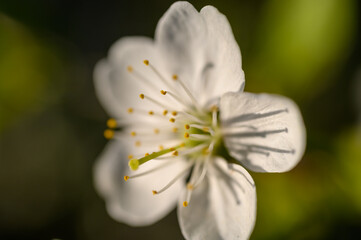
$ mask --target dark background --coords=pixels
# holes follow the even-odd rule
[[[0,239],[182,239],[175,211],[164,219],[150,227],[132,228],[112,220],[106,213],[103,200],[97,195],[93,187],[92,168],[94,162],[106,143],[102,136],[107,116],[95,97],[92,76],[93,68],[97,61],[105,57],[112,43],[123,36],[134,35],[153,36],[157,22],[173,1],[158,0],[140,1],[119,1],[1,0],[0,5]],[[294,170],[280,174],[261,174],[251,173],[257,185],[258,203],[257,223],[251,239],[357,239],[361,234],[361,113],[360,4],[355,0],[286,0],[240,1],[238,0],[191,1],[198,10],[205,5],[213,5],[227,16],[242,51],[243,67],[246,74],[246,91],[278,93],[294,99],[302,111],[308,134],[307,150],[304,158]]]

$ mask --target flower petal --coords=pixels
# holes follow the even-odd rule
[[[144,176],[124,181],[124,176],[129,174],[129,176],[140,173],[164,164],[164,161],[152,161],[144,164],[136,171],[130,171],[128,165],[128,161],[123,157],[129,154],[128,149],[132,149],[132,146],[128,146],[125,142],[117,141],[111,141],[108,145],[97,161],[94,167],[94,179],[96,188],[100,195],[104,197],[109,214],[115,219],[121,222],[126,223],[132,226],[143,226],[151,224],[159,220],[172,210],[175,205],[179,195],[178,195],[183,185],[183,181],[178,181],[166,191],[158,195],[153,196],[152,190],[157,190],[165,185],[180,171],[184,168],[184,161],[177,161],[166,167],[160,169],[153,173],[148,174]]]
[[[292,100],[278,95],[262,94],[253,94],[244,92],[242,93],[229,93],[224,95],[221,99],[220,108],[221,118],[225,144],[228,150],[230,155],[239,161],[243,165],[251,170],[261,172],[283,172],[292,169],[301,159],[305,149],[306,141],[306,133],[301,114],[297,106]]]
[[[139,95],[142,93],[157,100],[164,100],[164,96],[158,91],[167,87],[152,69],[144,64],[144,60],[148,60],[153,64],[160,68],[163,66],[160,63],[158,51],[156,48],[152,39],[144,37],[127,37],[119,40],[110,48],[108,60],[102,60],[96,65],[94,73],[95,87],[96,92],[102,104],[111,116],[121,118],[127,118],[132,117],[127,114],[127,109],[131,108],[157,111],[162,112],[163,108],[149,101],[140,99]],[[169,106],[178,106],[179,104],[168,98]]]
[[[155,39],[160,51],[162,58],[166,60],[165,64],[168,74],[178,74],[190,89],[193,94],[202,105],[212,100],[218,98],[224,93],[230,91],[238,91],[244,83],[244,76],[241,66],[241,58],[239,48],[233,36],[232,31],[225,16],[221,14],[213,7],[204,7],[200,14],[189,2],[175,2],[160,20],[157,26]]]
[[[212,6],[203,7],[200,12],[205,20],[208,30],[207,35],[208,48],[205,54],[207,54],[206,58],[210,62],[212,62],[214,66],[207,74],[207,78],[204,84],[206,91],[210,98],[219,97],[228,92],[232,92],[240,90],[243,91],[245,81],[244,78],[244,73],[242,69],[241,51],[235,39],[230,25],[226,17],[215,8]]]
[[[227,167],[227,163],[222,159],[218,159],[216,166],[210,166],[209,173],[198,188],[193,191],[191,201],[187,207],[181,206],[185,198],[185,192],[178,205],[178,218],[182,232],[185,238],[194,240],[201,239],[214,240],[223,239],[248,239],[254,227],[256,216],[256,194],[254,182],[245,169],[238,165],[230,164],[231,169]]]

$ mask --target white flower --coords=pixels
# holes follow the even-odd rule
[[[302,157],[305,147],[305,129],[298,107],[289,99],[276,95],[243,93],[244,81],[240,51],[226,17],[211,6],[206,6],[199,13],[188,2],[175,2],[159,21],[154,40],[143,37],[121,38],[110,50],[108,58],[99,62],[95,70],[95,88],[101,103],[113,118],[108,121],[109,129],[105,131],[106,138],[112,138],[95,166],[95,184],[98,191],[105,199],[108,212],[115,219],[133,226],[149,225],[164,217],[178,203],[178,217],[182,232],[187,239],[248,239],[254,226],[256,214],[256,195],[254,182],[243,166],[256,172],[280,172],[287,171],[294,167]]]

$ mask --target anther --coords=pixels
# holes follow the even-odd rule
[[[109,140],[110,138],[111,140],[114,136],[114,131],[110,129],[106,129],[104,132],[104,137]]]
[[[194,185],[190,183],[187,184],[187,189],[189,190],[193,190],[194,189]]]
[[[175,119],[174,118],[170,118],[169,121],[173,123],[175,122]]]
[[[134,109],[132,108],[128,108],[127,112],[130,114],[133,113]]]
[[[183,207],[187,207],[188,206],[188,202],[186,201],[183,202]]]
[[[159,134],[160,130],[157,128],[155,128],[154,131],[155,134]]]
[[[149,153],[145,153],[145,156],[149,156]]]
[[[174,133],[178,131],[178,128],[174,127],[172,130]]]
[[[178,151],[175,151],[171,154],[174,156],[178,156]]]
[[[115,119],[113,118],[111,118],[107,120],[107,126],[110,128],[116,128],[117,127],[117,123]]]
[[[166,116],[168,112],[167,110],[164,110],[163,113],[164,116]]]
[[[129,156],[128,154],[128,159],[130,159],[134,158],[134,157],[131,153]]]
[[[136,147],[140,147],[141,146],[141,142],[140,141],[136,141],[135,144]]]
[[[135,137],[136,136],[136,132],[133,131],[129,134],[133,137]]]
[[[176,111],[172,111],[172,115],[175,116],[177,115],[177,112]]]
[[[185,127],[184,125],[185,129],[187,129],[187,131],[190,127],[190,125],[186,124],[185,123]]]
[[[184,132],[184,137],[186,138],[190,138],[188,137],[190,136],[188,132],[186,132],[185,134]]]
[[[184,142],[180,144],[181,147],[185,147],[185,143]]]
[[[156,195],[158,192],[154,190],[152,190],[153,195]]]
[[[154,112],[153,111],[149,111],[148,114],[150,115],[154,115]]]
[[[127,181],[129,178],[129,176],[124,176],[124,180]]]
[[[133,73],[133,67],[129,65],[128,67],[127,65],[127,71],[131,73],[132,71]]]
[[[149,64],[149,60],[144,60],[143,62],[147,67]]]
[[[159,92],[163,95],[166,95],[167,93],[167,91],[162,90]]]
[[[177,80],[178,78],[178,77],[175,73],[172,77],[173,80]]]
[[[144,100],[145,96],[144,94],[140,94],[139,96],[142,100],[143,98]]]
[[[137,170],[139,166],[139,162],[138,159],[131,159],[128,164],[131,169],[133,170]]]
[[[160,145],[159,148],[161,150],[165,149],[164,148],[163,145]]]

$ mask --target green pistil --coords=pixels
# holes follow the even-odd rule
[[[156,152],[154,152],[144,157],[137,159],[131,159],[128,164],[129,166],[132,170],[137,170],[139,166],[149,161],[150,160],[154,159],[168,153],[173,152],[181,147],[184,147],[184,144],[180,144],[180,145],[166,149]]]

